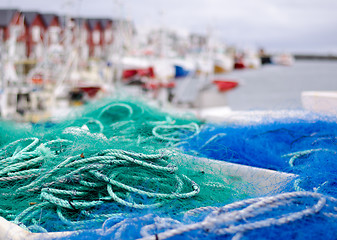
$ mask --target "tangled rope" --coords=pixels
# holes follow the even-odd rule
[[[337,154],[337,151],[331,149],[325,148],[319,148],[315,149],[311,149],[302,151],[298,151],[293,153],[282,155],[283,158],[290,157],[289,162],[289,166],[293,168],[297,167],[296,166],[296,160],[300,159],[301,158],[305,158],[314,153],[329,153],[335,155]],[[323,182],[322,182],[318,184],[312,189],[314,192],[318,192],[324,187],[328,186],[330,181],[334,182],[335,178],[329,177],[328,178],[322,179]],[[297,191],[305,191],[307,190],[300,186],[306,180],[307,180],[308,176],[301,176],[301,177],[295,180],[294,183],[294,189]],[[334,188],[333,183],[332,186],[328,187],[329,188]]]
[[[109,217],[121,215],[124,211],[117,210],[108,213],[94,213],[94,210],[101,206],[113,203],[121,208],[142,209],[159,207],[166,203],[175,199],[191,198],[199,193],[200,189],[198,185],[185,175],[177,173],[178,168],[169,161],[170,156],[168,152],[153,154],[139,153],[117,149],[104,149],[89,155],[83,154],[67,157],[61,155],[72,147],[73,141],[66,139],[58,139],[42,143],[38,138],[27,138],[10,143],[1,150],[0,181],[1,186],[4,190],[12,182],[17,180],[14,191],[2,191],[1,195],[2,201],[0,211],[2,216],[23,227],[27,224],[32,224],[25,229],[38,229],[46,231],[43,227],[36,224],[38,218],[41,223],[41,212],[47,209],[56,212],[60,220],[66,225],[80,227],[89,223],[102,222]],[[21,198],[30,203],[24,210],[5,205],[9,199]],[[50,161],[55,164],[48,168]]]
[[[289,161],[289,163],[290,167],[294,167],[295,160],[313,153],[318,152],[328,152],[332,153],[337,154],[337,152],[333,150],[329,149],[321,148],[317,149],[313,149],[302,151],[300,151],[283,155],[281,156],[284,157],[291,157]]]
[[[186,212],[181,216],[159,216],[152,213],[135,217],[121,218],[112,217],[105,221],[102,228],[92,232],[83,233],[82,235],[75,234],[66,239],[72,240],[91,237],[93,239],[104,237],[111,239],[134,239],[145,240],[168,239],[232,239],[236,240],[241,239],[254,239],[261,237],[264,239],[275,239],[276,236],[295,239],[305,239],[317,235],[319,239],[334,239],[337,232],[335,228],[337,221],[337,199],[322,194],[310,192],[289,192],[273,196],[249,199],[236,202],[220,207],[202,207],[190,210]]]
[[[189,211],[185,214],[185,218],[207,212],[206,216],[202,221],[189,224],[185,224],[173,220],[167,221],[162,225],[158,224],[158,219],[153,223],[142,228],[141,233],[143,237],[139,239],[145,240],[166,239],[184,235],[182,234],[190,233],[196,230],[201,230],[208,234],[213,234],[216,236],[233,236],[232,239],[240,239],[245,233],[262,228],[269,228],[273,226],[278,226],[290,224],[293,222],[318,214],[323,208],[328,206],[327,200],[335,205],[337,201],[335,198],[325,196],[321,194],[309,192],[289,192],[270,197],[251,199],[237,202],[221,207],[207,207],[196,209]],[[278,216],[272,216],[260,220],[258,217],[268,212],[270,213],[282,207],[286,207],[287,211]],[[336,218],[336,208],[332,208],[331,212],[323,212],[324,216],[329,217]],[[304,201],[302,208],[297,211],[289,207],[290,204],[297,205]],[[311,206],[305,206],[305,199],[316,199],[316,203]],[[164,231],[152,235],[153,230],[160,231],[162,228]]]

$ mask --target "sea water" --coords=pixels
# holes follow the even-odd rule
[[[227,93],[227,105],[233,110],[273,110],[298,109],[302,109],[301,98],[301,91],[337,91],[337,61],[328,61],[298,60],[291,66],[269,65],[264,65],[258,69],[251,69],[235,70],[228,74],[220,75],[224,79],[231,79],[239,81],[239,87]]]

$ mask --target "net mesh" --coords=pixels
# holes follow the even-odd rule
[[[337,130],[337,125],[335,117],[313,120],[309,118],[305,120],[295,119],[283,119],[269,123],[263,123],[251,125],[225,125],[208,124],[203,126],[199,135],[185,142],[180,146],[187,152],[200,156],[257,167],[298,174],[300,177],[295,183],[295,189],[300,191],[313,191],[337,197],[337,192],[335,186],[337,180],[336,170],[337,164],[336,160],[337,148],[336,142]]]
[[[186,156],[174,150],[174,146],[182,139],[186,140],[198,134],[201,122],[195,119],[170,115],[140,102],[117,100],[110,100],[93,104],[73,114],[72,118],[53,123],[41,123],[33,125],[24,125],[2,122],[1,128],[6,129],[0,156],[0,206],[1,216],[33,232],[44,232],[99,228],[106,219],[119,219],[150,211],[154,212],[171,213],[188,210],[192,208],[229,202],[240,199],[247,194],[235,190],[221,185],[220,176],[217,184],[214,184],[215,180],[199,172],[187,167],[180,168],[178,164],[183,162]],[[213,194],[206,194],[211,190]]]
[[[0,215],[10,221],[29,231],[38,233],[64,231],[76,231],[63,239],[220,239],[270,239],[281,238],[304,239],[310,237],[321,239],[332,239],[336,234],[336,206],[335,178],[336,124],[334,119],[326,119],[314,122],[310,120],[277,121],[272,124],[240,125],[224,125],[206,124],[190,116],[180,116],[169,114],[138,101],[121,99],[109,99],[88,105],[76,112],[69,118],[46,123],[28,124],[0,123],[0,128],[2,132],[0,158]],[[298,178],[289,186],[282,182],[275,182],[274,189],[260,189],[243,174],[224,172],[211,162],[197,160],[193,155],[297,174]],[[274,175],[261,181],[273,182]],[[251,178],[259,178],[258,173]],[[321,228],[327,229],[322,233]]]

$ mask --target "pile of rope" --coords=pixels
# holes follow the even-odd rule
[[[168,162],[169,155],[164,153],[158,154],[147,154],[137,153],[115,149],[107,149],[91,155],[84,154],[68,157],[60,157],[60,153],[65,153],[67,146],[73,145],[71,140],[61,139],[42,143],[36,138],[27,138],[10,143],[1,150],[2,155],[0,172],[1,198],[0,204],[2,216],[23,227],[25,223],[34,223],[34,217],[49,214],[44,213],[45,209],[51,209],[56,211],[58,216],[63,223],[72,227],[81,228],[93,222],[101,222],[110,217],[123,214],[124,212],[95,214],[90,213],[91,210],[109,202],[118,203],[120,208],[125,207],[138,209],[155,208],[162,206],[170,200],[188,198],[192,197],[199,193],[199,186],[183,174],[177,174],[177,167]],[[9,204],[17,199],[29,200],[29,202],[18,204]],[[16,190],[10,192],[6,191],[11,183],[15,183]],[[23,212],[19,205],[29,206]],[[31,230],[39,226],[35,224],[29,229]],[[69,220],[65,215],[65,212],[73,220]],[[38,230],[47,231],[40,226]],[[47,167],[50,163],[53,167]],[[40,218],[39,221],[47,221]]]
[[[172,154],[171,148],[180,138],[187,139],[196,135],[199,130],[199,122],[173,116],[142,104],[138,103],[122,101],[113,101],[96,106],[88,106],[85,112],[80,114],[69,120],[64,120],[56,124],[38,124],[25,131],[26,135],[31,137],[22,138],[23,133],[9,132],[12,136],[7,138],[13,140],[17,136],[22,137],[4,145],[0,151],[0,213],[2,217],[19,225],[24,228],[34,232],[58,231],[97,228],[108,218],[125,216],[139,210],[163,208],[173,202],[177,202],[195,197],[200,192],[200,186],[179,170],[175,163],[175,158],[183,158],[182,154]],[[8,123],[2,122],[0,127],[5,129]]]
[[[205,207],[193,209],[175,217],[166,217],[150,214],[131,218],[127,218],[117,223],[109,219],[103,224],[103,228],[92,232],[84,232],[71,235],[64,239],[75,239],[140,239],[145,240],[168,239],[282,239],[334,239],[337,233],[337,199],[317,193],[309,192],[289,192],[270,197],[254,198],[236,202],[220,207]]]

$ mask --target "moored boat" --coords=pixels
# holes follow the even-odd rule
[[[226,73],[232,71],[234,66],[234,63],[232,58],[224,54],[219,55],[219,54],[215,56],[214,61],[214,73],[217,74]]]
[[[238,86],[238,82],[233,80],[221,79],[216,79],[218,80],[213,80],[213,82],[216,86],[217,84],[218,91],[223,92],[230,90],[237,87]]]
[[[295,61],[293,56],[290,54],[285,53],[277,55],[276,55],[272,57],[272,62],[275,64],[286,66],[290,66],[293,65],[294,61]]]

